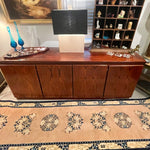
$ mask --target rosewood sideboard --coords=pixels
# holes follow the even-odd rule
[[[80,53],[59,53],[58,48],[49,48],[49,50],[43,53],[32,56],[22,58],[14,59],[8,59],[0,58],[0,67],[15,97],[19,99],[78,99],[93,99],[116,98],[127,98],[131,97],[141,73],[144,65],[145,61],[142,57],[136,54],[130,58],[126,58],[106,55],[106,52],[93,52],[85,51],[84,54]]]

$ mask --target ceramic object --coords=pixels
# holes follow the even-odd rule
[[[102,44],[102,48],[109,48],[109,44],[108,43],[103,45]]]
[[[114,53],[110,51],[109,51],[105,54],[112,56],[114,55]]]
[[[103,5],[103,0],[99,0],[98,3],[98,4]]]
[[[104,39],[106,40],[110,38],[107,36],[103,36],[103,40]]]
[[[15,51],[17,51],[16,46],[17,48],[17,44],[13,38],[12,34],[11,33],[10,29],[7,25],[7,30],[9,34],[11,42],[10,40],[10,44],[12,48],[13,47]]]
[[[125,46],[122,46],[123,49],[129,49]]]
[[[118,29],[123,29],[123,24],[118,24],[118,28],[117,26]]]
[[[100,29],[99,20],[97,20],[97,24],[96,29]]]
[[[129,35],[127,35],[126,34],[125,39],[129,39]]]
[[[117,0],[111,0],[111,4],[114,5],[115,5],[116,1]]]
[[[120,0],[119,6],[120,5],[127,5],[128,3],[128,1],[126,0]]]
[[[132,4],[135,6],[137,5],[137,0],[133,0]]]
[[[128,28],[129,30],[132,29],[133,22],[129,22],[128,24]]]
[[[119,13],[118,18],[124,18],[125,14],[125,11],[123,10],[121,10],[120,15]]]
[[[100,48],[100,44],[99,41],[96,45],[96,48]]]
[[[98,17],[101,17],[101,11],[99,10],[97,14]]]
[[[113,26],[114,25],[110,24],[110,28],[113,28]]]
[[[109,47],[108,43],[104,45],[106,48],[110,48]]]
[[[120,39],[120,35],[119,30],[117,33],[116,31],[115,39],[119,40]]]
[[[100,33],[96,33],[95,36],[96,38],[100,38]]]

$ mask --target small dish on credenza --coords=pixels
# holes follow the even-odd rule
[[[6,59],[12,59],[24,57],[35,55],[46,51],[49,49],[46,47],[27,47],[22,50],[18,51],[11,51],[7,53],[4,57]]]

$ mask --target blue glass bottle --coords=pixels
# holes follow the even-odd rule
[[[9,34],[11,42],[10,40],[10,44],[12,48],[13,47],[15,51],[17,51],[16,46],[17,48],[17,44],[13,38],[9,27],[7,25],[7,30]]]
[[[23,44],[24,46],[24,42],[21,37],[19,33],[19,32],[16,22],[14,22],[17,33],[18,37],[18,43],[21,47],[21,51],[22,50],[24,49]]]

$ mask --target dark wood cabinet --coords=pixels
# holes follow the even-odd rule
[[[113,98],[127,98],[131,96],[137,82],[142,71],[145,62],[143,58],[137,54],[128,58],[119,57],[107,55],[104,48],[103,52],[96,53],[88,51],[85,51],[84,54],[80,53],[59,53],[57,48],[51,48],[44,53],[20,59],[9,59],[0,58],[0,67],[15,97],[19,99],[29,99],[27,98],[36,99],[42,98],[61,99],[90,99]]]
[[[42,89],[44,98],[72,98],[72,65],[37,65],[37,68],[39,77],[41,84]]]
[[[35,65],[10,65],[8,66],[1,66],[1,69],[15,97],[20,99],[25,98],[25,99],[30,98],[42,98],[42,94],[41,90],[40,85],[37,74],[35,67]]]
[[[107,70],[108,66],[106,65],[73,65],[73,82],[74,98],[103,98],[103,94],[105,82]]]
[[[130,97],[132,94],[134,90],[141,73],[143,66],[141,65],[110,65],[109,67],[109,71],[108,73],[106,85],[105,89],[104,98],[115,98]]]

